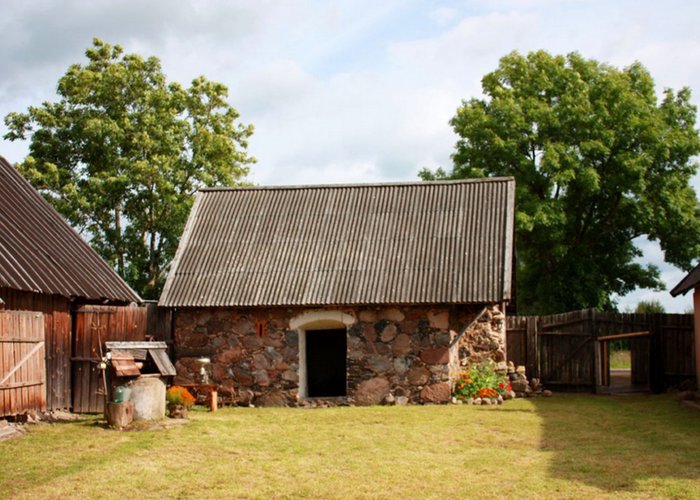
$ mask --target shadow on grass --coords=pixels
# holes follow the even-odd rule
[[[697,481],[700,476],[700,463],[698,452],[700,441],[700,413],[679,405],[672,395],[599,396],[560,394],[550,399],[532,399],[533,404],[542,422],[541,450],[552,453],[548,472],[551,478],[580,482],[607,492],[634,492],[649,488],[662,494],[681,495],[697,493]],[[664,482],[669,479],[674,479],[670,492],[664,490]],[[690,481],[678,485],[677,479]],[[683,491],[686,485],[690,491]]]

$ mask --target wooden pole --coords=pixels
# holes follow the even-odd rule
[[[700,388],[700,288],[695,288],[694,293],[694,336],[695,358],[696,387]]]

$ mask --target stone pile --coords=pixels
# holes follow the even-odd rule
[[[510,381],[513,395],[511,396],[520,398],[529,397],[534,397],[538,396],[551,397],[552,393],[551,391],[544,389],[538,378],[533,378],[528,381],[525,367],[521,365],[516,368],[512,362],[508,362],[508,380]]]

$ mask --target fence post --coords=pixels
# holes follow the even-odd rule
[[[650,386],[651,391],[655,393],[661,393],[666,389],[665,370],[665,342],[663,336],[662,320],[663,316],[660,314],[650,314],[648,317],[648,326],[650,334],[650,368],[649,372]]]
[[[538,340],[538,328],[539,316],[527,317],[526,346],[527,344],[527,371],[529,379],[536,378],[540,378],[540,371],[538,355],[539,351]]]

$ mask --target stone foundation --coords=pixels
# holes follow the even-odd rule
[[[458,334],[483,308],[472,306],[441,308],[412,306],[375,308],[293,309],[284,308],[214,309],[188,309],[175,311],[176,383],[200,382],[197,358],[208,357],[212,363],[208,369],[212,381],[235,394],[239,404],[274,406],[286,405],[295,406],[305,401],[299,397],[300,378],[306,371],[301,365],[299,342],[307,330],[326,328],[347,328],[347,403],[360,405],[379,404],[389,401],[396,404],[415,403],[447,403],[450,399],[453,378],[463,363],[488,356],[497,361],[505,360],[505,320],[500,308],[494,305],[452,346]],[[302,324],[308,318],[316,318],[313,322]]]

